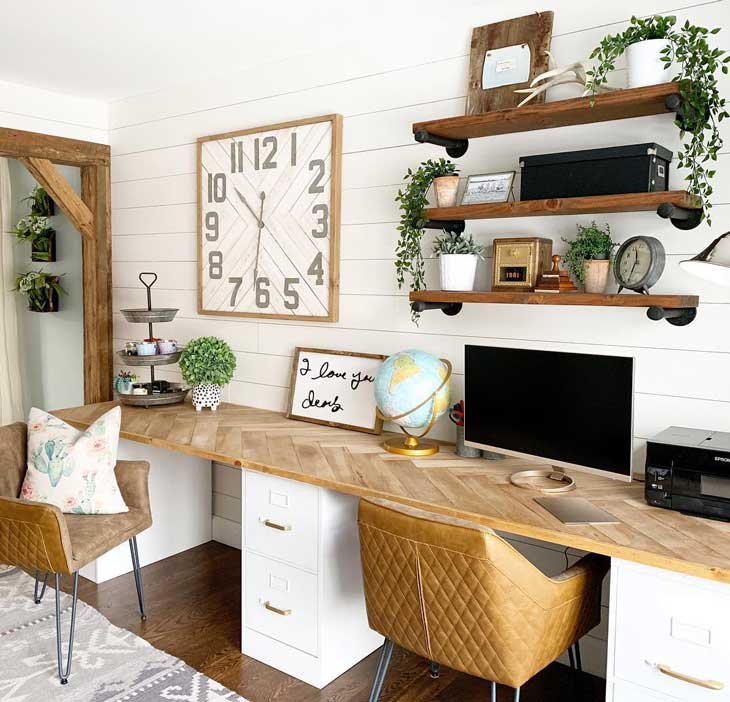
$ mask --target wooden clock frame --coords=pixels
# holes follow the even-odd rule
[[[197,139],[196,181],[197,195],[197,312],[202,315],[268,319],[331,322],[337,322],[339,318],[339,269],[341,210],[342,138],[342,116],[337,113],[277,123],[201,137]],[[203,212],[201,193],[202,189],[202,146],[207,142],[233,138],[262,132],[271,131],[324,122],[330,121],[332,136],[331,159],[329,223],[330,252],[328,269],[329,273],[328,315],[303,315],[263,312],[246,312],[204,309],[203,302]]]

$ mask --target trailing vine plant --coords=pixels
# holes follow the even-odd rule
[[[428,204],[427,193],[435,178],[459,173],[455,164],[444,157],[437,160],[430,159],[423,162],[415,171],[409,168],[403,179],[407,182],[404,188],[400,189],[395,200],[400,203],[401,219],[397,228],[400,233],[396,247],[396,259],[395,264],[399,290],[405,285],[406,276],[410,276],[410,290],[415,291],[425,290],[425,273],[424,262],[421,246],[421,239],[424,233],[423,221],[425,210]],[[417,324],[420,317],[419,313],[412,311],[411,318]]]
[[[599,86],[606,82],[608,74],[615,69],[615,62],[631,44],[650,39],[667,39],[668,45],[662,52],[662,60],[666,69],[676,65],[678,72],[674,79],[678,81],[682,103],[682,113],[676,121],[684,145],[678,154],[678,166],[687,169],[688,191],[698,197],[703,208],[703,215],[711,225],[709,213],[713,189],[710,182],[716,171],[707,166],[708,162],[714,162],[723,144],[719,131],[719,122],[728,117],[725,99],[719,95],[717,73],[719,68],[726,75],[729,69],[730,58],[724,50],[709,47],[708,37],[719,32],[720,28],[709,29],[693,25],[688,22],[676,29],[676,16],[653,16],[646,19],[632,17],[630,25],[624,32],[605,37],[589,56],[597,61],[597,65],[588,71],[587,87],[594,97]]]

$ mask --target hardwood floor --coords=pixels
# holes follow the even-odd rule
[[[241,654],[240,649],[240,551],[215,542],[211,542],[142,569],[148,621],[142,622],[139,617],[133,575],[129,574],[100,585],[81,579],[79,589],[81,599],[100,610],[114,624],[138,634],[155,646],[177,657],[253,702],[361,702],[367,699],[377,659],[377,652],[362,661],[321,691]],[[438,679],[431,678],[424,660],[396,647],[380,702],[469,702],[489,700],[489,683],[445,668]],[[597,702],[605,697],[605,681],[587,674],[578,674],[559,664],[553,664],[525,686],[522,695],[522,702]],[[500,689],[499,702],[512,700],[512,690]]]

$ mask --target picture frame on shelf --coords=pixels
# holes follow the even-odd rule
[[[513,187],[516,171],[503,172],[486,174],[476,174],[468,176],[460,204],[465,205],[492,203],[505,203],[514,198]]]

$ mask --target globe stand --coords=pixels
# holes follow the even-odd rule
[[[389,452],[401,455],[416,456],[426,456],[435,454],[439,452],[439,444],[433,440],[419,439],[413,436],[409,435],[405,437],[396,437],[390,438],[384,441],[383,446]]]

